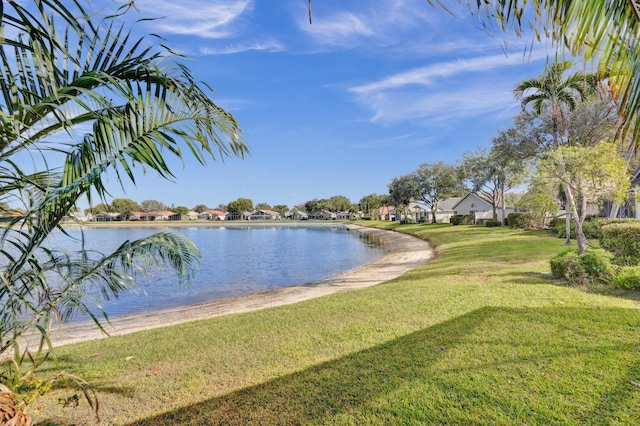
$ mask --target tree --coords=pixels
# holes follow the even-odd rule
[[[595,92],[596,86],[595,76],[575,72],[567,75],[573,64],[569,61],[560,61],[547,65],[544,73],[538,78],[529,79],[522,82],[515,87],[514,92],[515,98],[521,100],[523,107],[533,103],[534,110],[538,115],[542,114],[545,107],[549,107],[551,112],[554,147],[568,142],[566,111],[574,111],[576,104],[580,101],[589,93]],[[567,210],[566,219],[566,244],[570,245],[570,225],[571,217]],[[561,120],[562,128],[560,130],[558,121],[559,116]],[[563,136],[559,135],[562,130]],[[564,187],[565,192],[569,189]]]
[[[314,212],[324,210],[328,210],[329,208],[329,203],[327,199],[314,199],[304,203],[304,211],[309,212],[307,213]]]
[[[185,215],[190,211],[188,207],[184,206],[178,206],[174,208],[171,211],[176,214]]]
[[[460,195],[464,190],[458,167],[442,162],[436,162],[434,163],[425,163],[421,164],[415,174],[419,189],[416,199],[425,204],[431,211],[432,223],[436,223],[436,213],[439,207],[440,202],[447,198]]]
[[[140,211],[140,207],[137,202],[133,200],[125,198],[117,198],[112,200],[111,206],[114,212],[123,213],[135,211]]]
[[[256,210],[270,210],[272,209],[270,205],[267,203],[261,202],[263,203],[258,203],[255,207]]]
[[[478,148],[475,153],[468,152],[464,154],[461,166],[461,171],[464,177],[470,183],[470,190],[492,206],[494,220],[498,220],[497,210],[502,205],[503,213],[503,224],[504,222],[504,214],[505,192],[521,183],[525,171],[524,164],[515,158],[504,155],[503,152],[496,150],[489,151],[484,148]]]
[[[327,203],[328,205],[328,209],[333,212],[347,212],[351,208],[352,204],[349,198],[345,196],[337,195],[339,196],[333,196],[329,198]]]
[[[379,218],[380,214],[380,207],[384,206],[384,201],[387,195],[382,195],[373,193],[368,195],[361,198],[359,202],[359,208],[366,214],[370,217]]]
[[[103,213],[114,212],[114,210],[112,206],[108,204],[104,203],[100,203],[93,207],[86,209],[85,210],[86,213],[97,214]]]
[[[602,142],[594,146],[560,146],[544,154],[538,159],[537,164],[535,181],[538,186],[553,189],[561,185],[565,188],[568,207],[575,218],[575,229],[579,252],[584,253],[587,249],[586,239],[583,229],[583,224],[587,214],[588,203],[597,203],[605,199],[622,202],[626,199],[630,181],[626,163],[617,151],[616,147],[613,143]]]
[[[586,62],[598,61],[599,77],[606,78],[626,131],[631,128],[638,148],[640,130],[640,73],[634,71],[639,61],[640,15],[637,1],[592,0],[588,1],[562,0],[519,0],[504,2],[479,2],[468,0],[469,8],[477,12],[485,23],[496,22],[503,31],[521,34],[524,28],[532,28],[538,38],[551,36],[559,46],[567,46],[574,56],[582,56]],[[527,13],[522,13],[526,4]]]
[[[81,199],[106,199],[107,193],[105,171],[122,185],[135,182],[135,171],[141,168],[165,178],[174,178],[165,156],[183,157],[183,152],[189,152],[202,164],[207,157],[243,156],[247,149],[239,137],[240,131],[233,116],[217,106],[184,66],[174,62],[175,56],[167,48],[152,45],[146,38],[138,39],[116,22],[117,16],[108,17],[82,8],[79,2],[64,2],[60,0],[41,0],[33,2],[1,2],[0,21],[3,36],[0,75],[0,201],[20,204],[25,212],[1,230],[0,267],[2,278],[0,289],[0,355],[17,348],[16,341],[29,330],[41,336],[41,348],[48,348],[48,329],[51,323],[67,321],[75,313],[88,313],[99,328],[102,320],[90,313],[86,291],[109,298],[135,285],[135,273],[145,273],[162,264],[173,267],[181,281],[189,280],[198,267],[199,252],[196,246],[179,233],[160,233],[138,240],[125,242],[115,252],[106,254],[60,251],[45,242],[54,231],[64,225],[60,222]],[[21,366],[16,364],[15,369],[3,374],[3,384],[16,394],[23,390]],[[73,131],[88,132],[57,144],[52,137],[70,135]],[[21,154],[32,158],[27,170],[17,159]],[[14,360],[30,359],[32,355],[15,353]],[[50,169],[49,164],[62,160],[58,167]],[[31,397],[25,396],[22,400],[26,405]]]
[[[159,201],[155,200],[145,200],[140,203],[140,208],[145,212],[150,212],[159,211],[167,209],[167,206],[163,203]]]
[[[251,199],[243,198],[238,198],[238,199],[229,203],[227,207],[228,212],[236,213],[249,212],[253,211],[253,203]]]
[[[277,212],[283,217],[285,216],[285,215],[289,210],[288,206],[283,204],[280,204],[273,206],[273,210]]]
[[[193,210],[198,213],[201,213],[209,209],[208,208],[206,205],[202,204],[197,204],[199,205],[194,206]]]
[[[549,214],[557,214],[559,207],[555,197],[555,196],[543,187],[532,185],[529,190],[516,204],[520,208],[525,209],[532,217],[532,221],[538,224],[538,226],[543,227],[546,225],[545,221]]]
[[[531,104],[536,114],[541,115],[546,107],[550,108],[551,114],[554,145],[557,146],[568,141],[568,136],[566,132],[568,128],[566,112],[573,111],[578,103],[591,93],[596,91],[596,77],[591,74],[584,74],[580,72],[573,72],[566,74],[572,69],[573,65],[571,61],[559,61],[547,65],[544,73],[537,78],[528,79],[516,85],[513,91],[515,97],[522,102],[523,108]],[[561,122],[557,123],[560,118]]]
[[[410,203],[418,197],[419,193],[419,186],[414,174],[394,178],[388,186],[389,190],[389,201],[394,204],[396,208],[403,209],[406,217],[408,217],[407,209]]]

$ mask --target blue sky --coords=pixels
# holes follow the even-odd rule
[[[439,161],[454,163],[467,151],[490,144],[498,129],[507,127],[520,106],[510,92],[519,81],[541,74],[548,56],[555,55],[552,47],[535,44],[530,52],[531,37],[509,38],[496,31],[493,38],[483,30],[477,18],[467,14],[465,5],[458,9],[460,16],[456,18],[422,0],[313,0],[313,24],[309,24],[306,0],[135,0],[136,10],[126,18],[163,17],[159,20],[140,22],[136,31],[161,34],[172,48],[190,57],[185,63],[199,80],[205,81],[217,91],[213,100],[233,114],[239,122],[252,154],[243,160],[231,158],[202,167],[191,158],[175,166],[176,182],[161,181],[151,173],[139,178],[136,188],[127,184],[124,194],[112,180],[112,195],[136,200],[157,199],[171,206],[205,204],[211,207],[243,197],[259,202],[293,206],[312,199],[343,195],[357,203],[364,195],[387,192],[387,185],[393,178],[416,170],[421,163]]]

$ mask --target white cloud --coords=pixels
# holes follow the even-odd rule
[[[226,47],[220,48],[200,47],[200,53],[204,55],[211,55],[232,54],[250,51],[280,52],[285,50],[285,46],[279,42],[274,40],[252,43],[247,43],[233,44]]]
[[[163,18],[147,22],[159,31],[169,33],[185,35],[193,35],[205,38],[223,38],[231,36],[233,31],[233,24],[246,12],[251,9],[252,0],[215,1],[187,0],[174,1],[170,0],[137,0],[135,4],[145,15],[156,16],[159,12]]]
[[[353,43],[353,40],[363,37],[368,37],[374,34],[373,29],[369,26],[359,17],[354,14],[347,12],[341,12],[327,19],[316,20],[312,25],[300,26],[307,34],[324,44],[347,46]]]
[[[356,98],[357,102],[373,113],[370,120],[383,123],[410,122],[425,124],[441,124],[489,114],[503,114],[516,104],[512,95],[512,87],[518,80],[511,70],[519,71],[530,64],[521,57],[505,57],[502,53],[465,59],[453,60],[436,63],[391,75],[382,79],[348,89]],[[534,52],[530,61],[546,60],[546,52],[541,49]]]
[[[494,55],[484,56],[468,59],[462,59],[438,63],[396,74],[378,81],[351,88],[350,91],[364,96],[368,93],[399,88],[410,85],[429,86],[444,78],[452,77],[458,74],[486,71],[513,65],[522,65],[524,60],[520,57],[507,57],[503,54],[496,54]],[[539,50],[531,60],[536,60],[547,57],[545,52]]]
[[[312,38],[320,45],[347,48],[385,46],[397,44],[402,37],[407,31],[420,27],[424,28],[437,23],[435,10],[420,0],[371,0],[373,1],[351,3],[339,2],[326,4],[322,2],[313,9],[313,24],[298,19],[301,11],[296,9],[296,20],[299,29]]]

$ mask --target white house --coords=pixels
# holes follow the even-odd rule
[[[227,215],[227,213],[219,210],[209,209],[202,212],[197,215],[197,219],[202,220],[225,220]]]
[[[230,212],[226,214],[225,220],[248,220],[251,214],[250,212]]]
[[[308,215],[308,218],[312,220],[334,220],[337,218],[336,214],[325,210],[314,212],[313,212]]]
[[[285,218],[289,220],[307,220],[309,215],[305,212],[297,211],[294,215],[294,211],[287,211],[285,214]]]
[[[349,212],[337,212],[336,214],[336,218],[339,220],[349,220],[354,218],[355,216],[353,213]]]
[[[282,217],[281,216],[278,212],[271,210],[257,210],[249,216],[249,220],[278,220]]]

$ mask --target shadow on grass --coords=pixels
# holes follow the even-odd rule
[[[445,323],[405,336],[376,347],[261,384],[173,410],[135,422],[129,425],[191,425],[341,424],[569,424],[586,420],[596,425],[615,420],[623,423],[640,415],[640,392],[630,382],[640,380],[640,364],[637,331],[640,324],[640,315],[637,311],[618,309],[609,310],[568,308],[520,309],[483,308]]]

